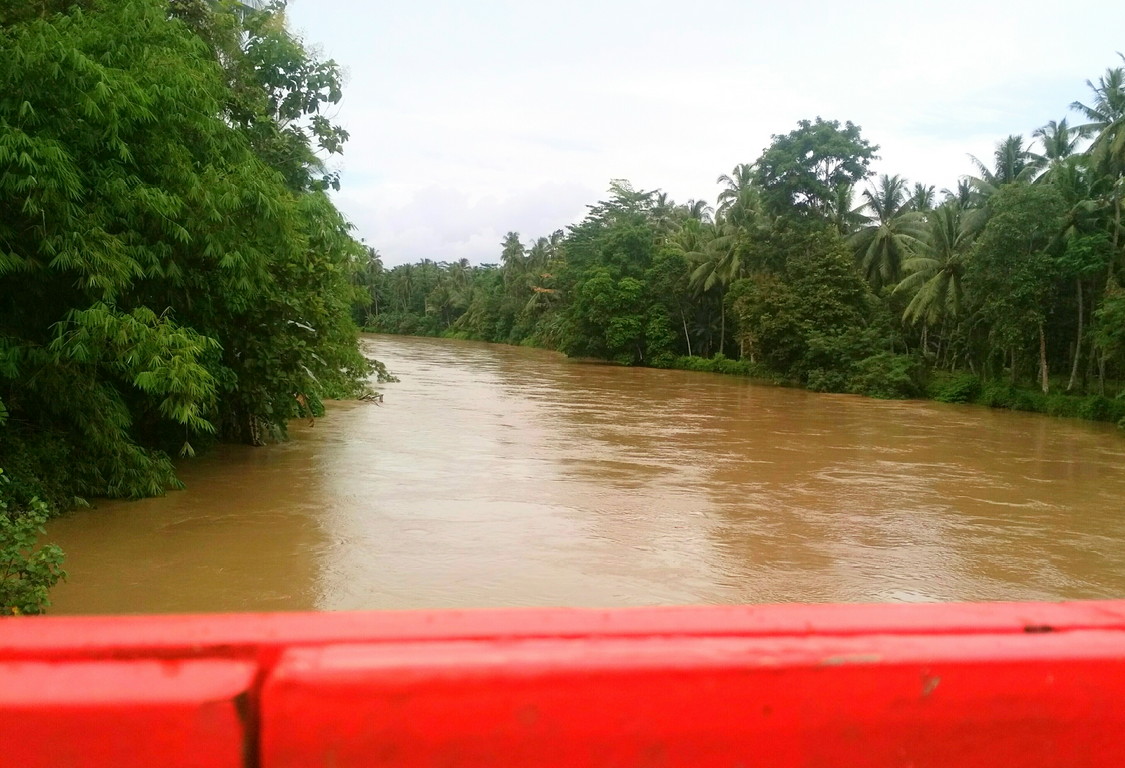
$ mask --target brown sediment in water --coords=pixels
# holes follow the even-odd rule
[[[1121,597],[1125,588],[1125,439],[1111,426],[928,402],[886,402],[761,385],[734,377],[586,364],[539,350],[441,340],[379,336],[364,341],[403,381],[383,386],[385,404],[339,403],[313,427],[295,421],[292,442],[265,448],[227,446],[182,468],[188,490],[140,502],[104,502],[51,523],[49,534],[66,549],[71,580],[54,591],[55,613],[474,607],[540,605],[622,606],[647,604],[806,601],[1023,600]]]

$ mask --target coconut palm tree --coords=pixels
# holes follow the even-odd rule
[[[888,176],[884,174],[878,179],[875,189],[864,190],[865,208],[870,212],[869,223],[853,234],[849,240],[862,273],[876,289],[898,283],[901,278],[904,261],[923,246],[926,234],[923,216],[910,208],[905,180],[898,175]]]
[[[1081,114],[1089,122],[1078,127],[1077,131],[1094,138],[1089,151],[1098,166],[1108,166],[1120,173],[1125,166],[1125,67],[1109,68],[1096,85],[1088,79],[1087,84],[1093,92],[1094,99],[1090,105],[1075,101],[1070,107]],[[1124,62],[1125,55],[1119,54]]]
[[[506,235],[501,244],[502,248],[501,260],[505,285],[510,286],[520,283],[525,279],[527,268],[526,250],[521,242],[519,233],[510,230]]]
[[[1093,92],[1093,102],[1089,105],[1076,101],[1070,107],[1084,116],[1089,122],[1077,128],[1081,132],[1094,138],[1088,151],[1094,168],[1113,179],[1109,199],[1113,209],[1112,240],[1114,259],[1118,257],[1121,238],[1121,200],[1125,187],[1125,67],[1109,68],[1096,85],[1090,81],[1086,82]],[[1113,278],[1113,262],[1110,266],[1110,277]],[[1124,62],[1125,54],[1119,54]]]
[[[738,229],[729,223],[714,223],[690,222],[673,237],[670,245],[682,255],[688,263],[694,265],[689,278],[689,287],[696,296],[714,292],[717,296],[720,314],[720,351],[725,347],[725,310],[723,305],[726,288],[741,275],[741,251],[738,244]]]
[[[657,190],[652,194],[650,214],[653,223],[658,231],[667,236],[675,227],[674,213],[676,208],[675,203],[671,200],[666,192]]]
[[[846,237],[852,235],[867,219],[862,213],[864,205],[854,206],[854,187],[849,184],[842,184],[837,186],[830,202],[829,218],[834,228],[842,235]]]
[[[1069,126],[1067,120],[1064,118],[1058,121],[1052,120],[1046,125],[1034,131],[1032,135],[1039,140],[1043,148],[1043,153],[1034,157],[1044,170],[1038,181],[1045,181],[1049,179],[1053,170],[1069,158],[1074,155],[1083,137],[1081,132]]]
[[[754,173],[752,164],[742,163],[735,166],[730,175],[724,174],[717,178],[716,183],[724,186],[723,190],[719,193],[717,213],[721,215],[725,214],[729,208],[740,203],[754,188]]]
[[[690,199],[687,203],[682,206],[683,213],[686,218],[709,224],[713,220],[714,208],[708,204],[705,200],[699,199]]]
[[[959,314],[963,295],[962,280],[965,256],[975,234],[957,202],[950,201],[943,204],[933,211],[929,221],[929,232],[923,247],[903,263],[904,276],[895,289],[896,293],[914,293],[904,312],[903,318],[906,323],[922,323],[929,328]]]
[[[1019,182],[1030,182],[1038,173],[1040,166],[1021,135],[1011,135],[998,143],[994,155],[994,166],[990,168],[975,156],[969,155],[979,174],[978,176],[969,176],[968,180],[983,203],[1002,185]]]
[[[913,187],[908,204],[911,209],[923,213],[927,213],[933,210],[935,201],[935,187],[932,185],[925,185],[920,182],[916,182]]]
[[[953,190],[946,188],[941,189],[945,203],[954,202],[963,210],[971,208],[975,203],[975,198],[972,185],[967,177],[960,178],[956,186]]]

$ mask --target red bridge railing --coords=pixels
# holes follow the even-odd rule
[[[1061,604],[849,605],[680,608],[605,611],[559,610],[17,619],[0,620],[0,766],[161,766],[255,766],[259,768],[322,766],[768,766],[1001,766],[1119,766],[1125,763],[1125,601]]]

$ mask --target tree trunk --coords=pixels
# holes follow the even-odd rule
[[[680,311],[688,354],[689,357],[692,356],[692,350],[690,338],[686,321],[686,317],[681,307]]]
[[[1010,363],[1010,383],[1014,386],[1017,380],[1016,371],[1016,354],[1014,346],[1010,351],[1011,362]]]
[[[725,313],[724,298],[722,290],[720,290],[720,305],[721,329],[719,353],[723,355],[725,348]]]
[[[1041,320],[1039,324],[1040,375],[1042,392],[1046,395],[1049,391],[1049,376],[1044,324]]]
[[[1119,236],[1121,225],[1121,212],[1120,187],[1123,175],[1119,174],[1114,194],[1115,210],[1114,230],[1112,241],[1112,253],[1108,268],[1108,281],[1114,280],[1114,263],[1118,257]]]
[[[1078,328],[1072,368],[1066,392],[1070,393],[1076,385],[1080,363],[1084,325],[1084,302],[1082,284],[1080,277],[1076,282],[1078,305]]]

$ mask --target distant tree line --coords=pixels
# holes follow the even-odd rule
[[[584,221],[526,244],[515,231],[505,236],[496,265],[428,261],[386,269],[374,250],[358,280],[372,302],[357,313],[357,321],[371,330],[535,345],[624,364],[738,372],[787,380],[821,391],[851,392],[883,397],[930,396],[1113,421],[1125,416],[1125,400],[1115,398],[1125,371],[1125,294],[1118,281],[1125,249],[1121,200],[1125,192],[1125,69],[1115,66],[1090,85],[1089,102],[1071,104],[1082,122],[1051,121],[1029,140],[1011,135],[954,188],[940,190],[890,174],[871,179],[869,167],[878,150],[855,125],[817,118],[775,137],[759,158],[717,178],[721,189],[714,207],[700,199],[678,204],[661,191],[638,191],[625,181],[613,181],[608,199],[592,204]]]

